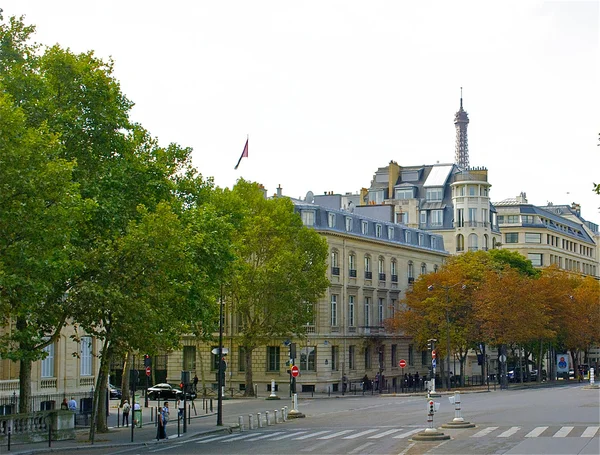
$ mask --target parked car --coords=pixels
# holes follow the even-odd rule
[[[152,400],[159,399],[172,399],[174,400],[179,399],[183,399],[184,397],[183,391],[166,383],[160,383],[148,388],[148,398]],[[192,392],[188,392],[186,395],[186,399],[191,400],[196,397],[196,393]]]
[[[122,395],[122,393],[121,389],[111,384],[109,384],[109,389],[110,399],[121,399]]]

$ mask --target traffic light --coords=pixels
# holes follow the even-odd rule
[[[152,360],[151,362],[151,357],[147,354],[145,354],[144,357],[144,366],[147,367],[151,366]]]
[[[291,343],[290,346],[290,358],[293,360],[297,359],[296,358],[296,343]]]
[[[428,402],[429,408],[429,414],[432,415],[434,414],[434,402],[435,401],[431,400]]]

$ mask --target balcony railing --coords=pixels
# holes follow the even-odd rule
[[[357,277],[357,270],[355,269],[350,269],[349,272],[349,276],[355,278]]]
[[[372,279],[372,272],[368,271],[365,271],[365,279]]]
[[[340,268],[338,267],[332,267],[331,270],[332,275],[339,275],[340,273]]]
[[[408,282],[409,284],[413,284],[415,280],[415,278],[413,277],[408,277]]]
[[[398,275],[391,275],[391,281],[397,283],[398,281]]]
[[[384,273],[379,273],[379,280],[381,281],[385,281],[386,279],[386,274]]]

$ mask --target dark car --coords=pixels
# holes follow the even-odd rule
[[[121,389],[111,384],[109,384],[109,387],[110,399],[121,399],[122,397],[122,393]]]
[[[184,398],[184,394],[181,390],[166,383],[160,383],[148,388],[148,398],[152,400],[159,399],[171,399],[175,400]],[[193,392],[187,392],[185,398],[188,400],[193,400],[197,395]]]

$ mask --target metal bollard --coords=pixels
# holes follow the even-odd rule
[[[462,418],[461,411],[460,396],[459,392],[455,392],[454,400],[455,408],[455,418],[452,420],[455,422],[464,422],[464,419]]]
[[[331,393],[331,388],[329,385],[328,390],[328,397],[330,397]]]
[[[48,429],[49,427],[48,440],[48,447],[51,447],[52,437],[52,425],[50,422]]]
[[[274,424],[277,424],[278,422],[278,412],[276,408],[274,411]]]
[[[262,426],[261,413],[259,413],[261,412],[257,413],[257,422],[258,428],[262,428]]]
[[[243,418],[244,417],[240,416],[238,417],[238,421],[240,432],[243,432],[244,430]]]
[[[120,426],[120,409],[121,408],[117,407],[117,428],[121,427]]]
[[[7,445],[7,449],[10,453],[11,447],[11,428],[9,425],[8,430],[8,436]]]
[[[210,411],[212,414],[213,410],[213,400],[214,399],[210,398]]]
[[[248,414],[248,423],[249,421],[248,428],[249,430],[253,430],[253,416],[252,414]]]
[[[151,414],[150,419],[151,422],[155,421],[154,420],[154,407],[150,407]]]
[[[269,415],[269,411],[265,411],[266,422],[266,426],[270,426]]]
[[[286,409],[287,408],[283,407],[281,409],[282,422],[285,422],[287,420]]]

